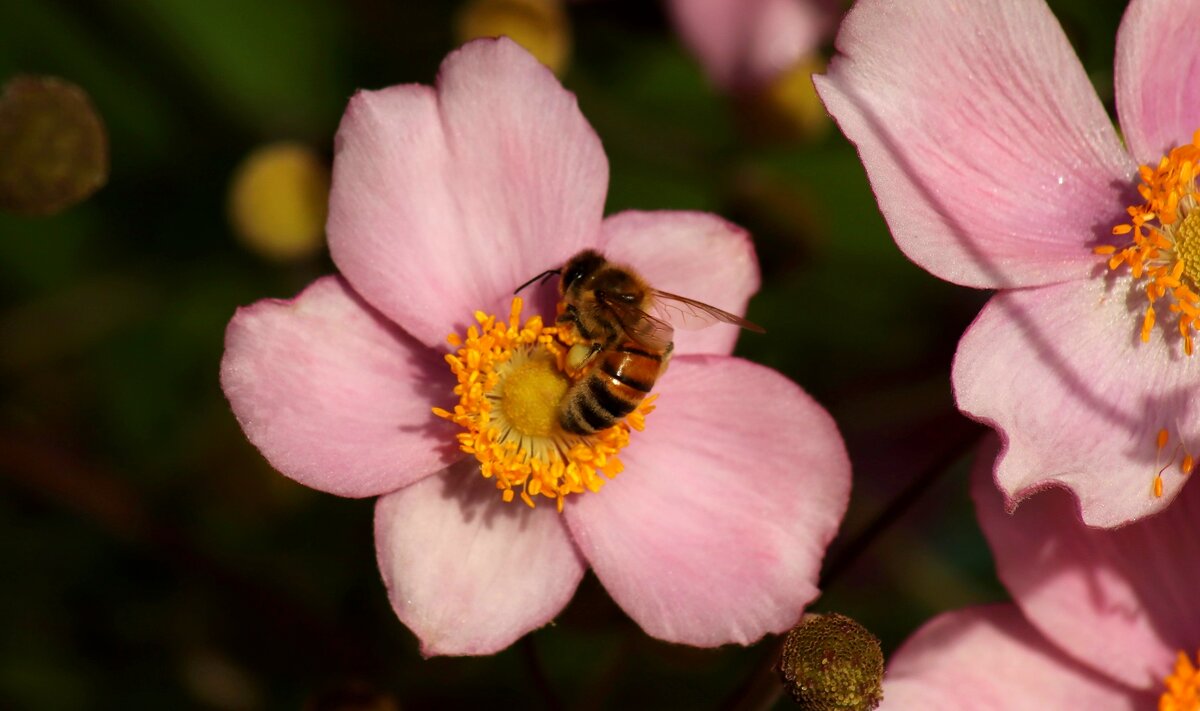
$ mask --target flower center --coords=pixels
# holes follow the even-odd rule
[[[1194,339],[1200,319],[1200,209],[1200,195],[1196,184],[1197,165],[1200,160],[1200,130],[1196,130],[1192,143],[1173,148],[1154,168],[1143,166],[1139,169],[1140,184],[1137,191],[1146,202],[1127,208],[1131,222],[1116,225],[1112,231],[1115,236],[1132,235],[1132,241],[1123,247],[1105,245],[1094,248],[1096,253],[1109,256],[1108,267],[1113,271],[1127,264],[1133,277],[1142,282],[1148,302],[1142,323],[1141,340],[1147,342],[1156,320],[1155,304],[1164,299],[1175,318],[1185,353],[1192,356],[1194,349]]]
[[[543,350],[535,357],[526,356],[525,363],[510,368],[502,384],[502,394],[499,399],[503,414],[514,429],[523,435],[541,437],[552,436],[557,426],[558,405],[569,388],[570,382],[562,371],[558,370],[552,357]]]
[[[559,409],[572,384],[567,365],[569,344],[557,328],[544,326],[537,315],[520,324],[522,300],[515,297],[507,323],[479,311],[474,315],[478,325],[470,327],[465,338],[452,333],[447,341],[458,350],[445,357],[458,381],[453,393],[460,398],[453,411],[433,407],[434,414],[460,425],[465,431],[457,435],[461,450],[477,457],[483,477],[493,480],[504,501],[511,502],[518,495],[528,506],[535,507],[534,496],[552,498],[561,512],[565,495],[599,490],[607,479],[621,473],[623,466],[616,454],[628,444],[631,430],[643,430],[646,415],[653,410],[653,396],[646,398],[626,419],[609,428],[587,436],[566,432],[559,424]]]
[[[1200,211],[1193,210],[1186,215],[1176,230],[1176,252],[1180,261],[1184,264],[1183,274],[1192,285],[1200,284]]]
[[[1160,697],[1159,706],[1159,711],[1200,711],[1200,673],[1186,654],[1181,650],[1178,654],[1175,669],[1164,681],[1166,688]]]

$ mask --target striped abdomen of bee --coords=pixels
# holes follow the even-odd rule
[[[569,389],[563,399],[559,413],[560,426],[568,432],[586,435],[611,427],[635,409],[651,390],[655,382],[666,366],[673,348],[671,343],[663,353],[655,353],[631,341],[625,341],[614,348],[601,350],[594,355],[583,375]]]

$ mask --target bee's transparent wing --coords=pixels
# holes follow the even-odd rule
[[[628,338],[646,349],[656,353],[666,351],[672,343],[674,330],[671,324],[632,305],[620,301],[605,300],[604,304],[616,316]]]
[[[761,333],[766,332],[763,328],[741,317],[692,299],[654,289],[652,290],[653,300],[650,310],[652,317],[682,330],[696,330],[708,327],[716,323],[729,323],[751,331]]]

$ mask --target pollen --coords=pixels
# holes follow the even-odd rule
[[[1159,711],[1200,711],[1200,672],[1185,652],[1180,651],[1177,656],[1176,664],[1172,674],[1164,679],[1165,690],[1159,698]]]
[[[540,315],[521,322],[522,299],[514,298],[507,322],[479,311],[475,315],[476,324],[468,328],[465,337],[453,333],[447,340],[457,350],[445,357],[457,381],[453,393],[460,399],[452,411],[434,407],[433,414],[458,424],[464,431],[456,435],[461,449],[477,458],[482,476],[493,481],[506,503],[519,498],[533,508],[538,497],[551,499],[561,512],[567,495],[588,491],[595,492],[624,469],[618,454],[628,443],[632,431],[644,429],[646,415],[653,410],[653,396],[646,398],[629,416],[612,427],[584,437],[562,430],[558,423],[558,410],[572,382],[567,362],[571,342],[557,328],[544,326]]]
[[[1170,434],[1168,428],[1161,428],[1155,438],[1157,452],[1156,459],[1156,473],[1153,479],[1152,489],[1155,498],[1161,498],[1164,491],[1164,483],[1163,474],[1173,467],[1177,457],[1182,453],[1182,457],[1179,461],[1179,473],[1184,476],[1189,475],[1194,467],[1194,456],[1182,440],[1174,447],[1166,464],[1162,464],[1163,454],[1170,441]]]
[[[1139,169],[1140,184],[1137,191],[1145,202],[1128,208],[1129,222],[1116,225],[1111,232],[1117,236],[1127,236],[1132,240],[1123,246],[1103,245],[1095,248],[1095,253],[1106,257],[1108,268],[1115,271],[1126,267],[1144,291],[1147,302],[1141,328],[1141,341],[1147,342],[1157,322],[1179,333],[1183,350],[1189,356],[1193,354],[1195,338],[1200,322],[1200,193],[1197,189],[1197,173],[1200,162],[1200,130],[1196,130],[1191,143],[1175,147],[1155,167],[1143,166]],[[1160,301],[1166,304],[1165,312],[1154,308]]]

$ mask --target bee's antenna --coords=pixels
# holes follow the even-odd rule
[[[557,275],[561,273],[561,268],[547,270],[537,275],[521,285],[514,291],[514,295],[519,294],[524,289],[533,283],[533,282],[541,280],[542,284],[552,276]]]

